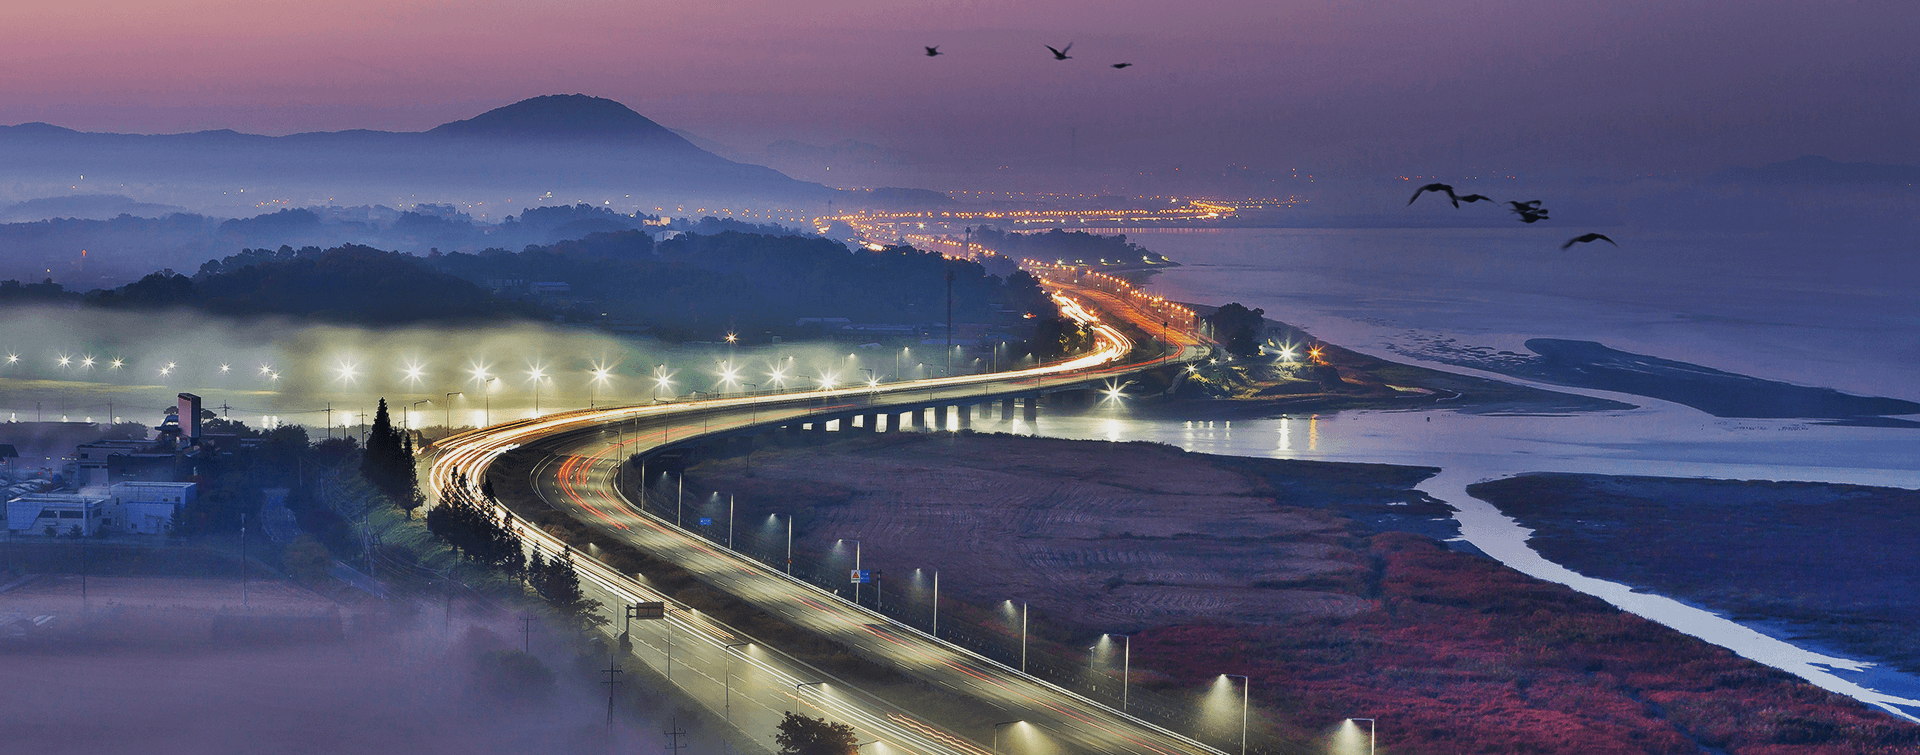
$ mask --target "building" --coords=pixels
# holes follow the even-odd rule
[[[189,482],[161,482],[137,481],[116,483],[111,486],[105,519],[110,522],[109,530],[134,534],[164,534],[170,531],[177,516],[183,507],[194,502],[197,497],[197,484]]]
[[[119,482],[138,481],[172,481],[178,479],[183,462],[181,454],[171,450],[161,450],[153,441],[137,440],[102,440],[77,446],[74,455],[75,464],[74,487],[83,490],[104,489]]]
[[[92,536],[108,525],[107,508],[111,499],[105,496],[89,495],[69,492],[26,494],[6,503],[6,526],[11,532],[32,535],[67,536],[71,535]]]

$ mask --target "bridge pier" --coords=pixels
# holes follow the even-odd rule
[[[1024,410],[1023,417],[1026,422],[1033,423],[1037,421],[1039,397],[1029,397],[1024,400]]]
[[[1006,398],[1001,401],[1001,415],[1000,419],[1003,421],[1009,421],[1013,419],[1014,411],[1015,399],[1011,398]]]
[[[956,408],[958,412],[958,430],[970,430],[973,411],[973,406],[969,405],[958,405]]]
[[[913,429],[917,431],[925,431],[927,427],[926,409],[922,408],[911,410],[911,421]]]

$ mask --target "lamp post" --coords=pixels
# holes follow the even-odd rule
[[[1242,736],[1241,741],[1241,755],[1246,755],[1247,749],[1248,715],[1248,711],[1250,696],[1250,678],[1244,675],[1222,674],[1222,678],[1237,678],[1242,680],[1243,684]]]
[[[1122,713],[1127,711],[1130,682],[1130,635],[1124,634],[1108,634],[1107,637],[1118,637],[1123,639],[1123,682]]]
[[[431,399],[423,399],[418,401],[412,402],[408,416],[408,430],[417,430],[418,428],[413,425],[412,415],[416,412],[412,411],[412,407],[417,407],[421,404],[430,403]]]
[[[736,499],[735,494],[729,493],[729,502],[728,533],[727,546],[730,550],[734,550],[734,535],[735,505]]]
[[[1348,722],[1366,721],[1369,725],[1369,755],[1373,755],[1376,745],[1376,720],[1373,718],[1349,718]]]
[[[751,643],[735,643],[724,646],[723,650],[726,660],[723,672],[723,690],[724,698],[723,702],[724,714],[727,721],[731,724],[730,705],[731,658],[735,655],[733,648],[751,645]]]
[[[854,569],[853,571],[857,574],[860,570],[861,566],[861,541],[857,539],[849,541],[854,543],[856,547],[856,555]],[[854,581],[855,589],[855,604],[860,605],[861,581]],[[839,542],[846,542],[850,540],[842,538]]]
[[[998,730],[1003,727],[1015,724],[1022,723],[1022,721],[1010,721],[997,723],[993,725],[992,733],[993,741],[993,747],[992,752],[996,755],[999,753],[997,744],[998,740]]]
[[[451,410],[452,398],[456,396],[462,396],[464,392],[450,392],[446,394],[446,411],[447,415],[446,424],[448,430],[448,434],[452,435]]]

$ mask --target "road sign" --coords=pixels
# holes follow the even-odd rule
[[[872,570],[851,570],[851,582],[857,584],[872,583]]]
[[[713,523],[713,519],[710,517],[700,517],[697,523],[701,526],[711,526]]]
[[[633,619],[646,620],[657,620],[665,618],[665,604],[661,602],[642,602],[628,605],[629,617]]]

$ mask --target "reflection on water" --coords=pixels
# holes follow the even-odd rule
[[[1257,457],[1438,466],[1444,470],[1418,488],[1455,506],[1462,538],[1490,556],[1530,576],[1564,584],[1626,610],[1794,674],[1818,686],[1920,721],[1920,677],[1811,650],[1694,606],[1576,573],[1542,557],[1526,543],[1531,532],[1487,503],[1466,495],[1468,484],[1528,472],[1547,472],[1812,481],[1920,488],[1920,472],[1912,468],[1920,430],[1816,425],[1794,420],[1724,420],[1683,407],[1634,398],[1648,407],[1630,411],[1557,416],[1365,411],[1230,422],[1143,420],[1130,418],[1124,408],[1108,408],[1081,416],[1042,416],[1035,432],[1052,437],[1162,442],[1195,452]],[[1305,421],[1307,438],[1304,448],[1295,439],[1298,424]]]

